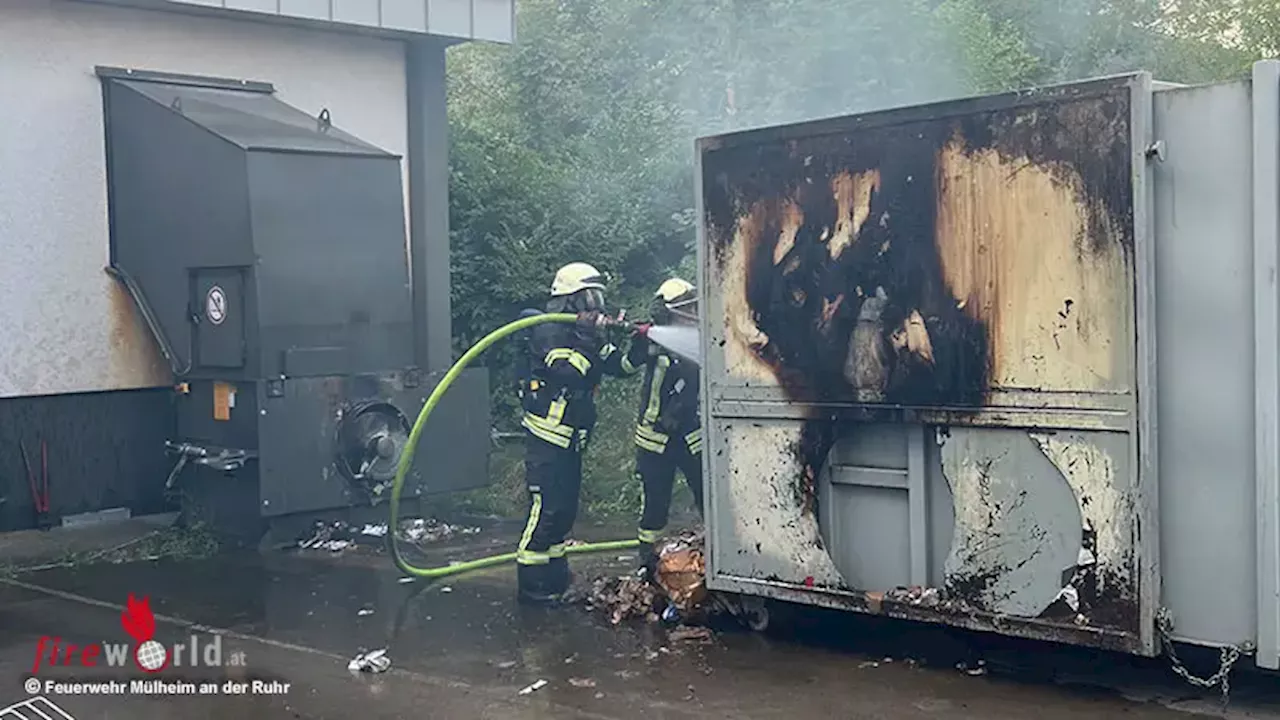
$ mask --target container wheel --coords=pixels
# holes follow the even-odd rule
[[[770,620],[769,610],[766,604],[761,600],[757,598],[752,601],[743,602],[743,618],[748,628],[755,632],[761,633],[767,630]]]

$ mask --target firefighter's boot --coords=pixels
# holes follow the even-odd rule
[[[571,578],[567,562],[564,558],[556,558],[545,564],[521,564],[517,566],[518,600],[523,603],[538,605],[553,605],[561,601],[570,584]]]

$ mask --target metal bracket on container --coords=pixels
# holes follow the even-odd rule
[[[178,455],[178,460],[168,476],[165,486],[166,490],[172,488],[181,472],[190,461],[223,472],[230,472],[242,468],[247,461],[257,458],[257,452],[238,449],[212,448],[190,443],[177,443],[166,441],[166,451]]]

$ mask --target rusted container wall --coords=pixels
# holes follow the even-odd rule
[[[1139,74],[1053,88],[733,134],[699,141],[705,411],[708,429],[710,584],[718,588],[1146,653],[1155,650],[1151,619],[1159,593],[1155,541],[1154,432],[1145,432],[1154,397],[1142,391],[1152,383],[1146,165],[1151,78]]]

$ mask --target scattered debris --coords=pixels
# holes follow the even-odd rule
[[[458,535],[471,535],[481,532],[480,527],[470,527],[445,523],[432,518],[415,518],[402,521],[399,530],[400,536],[403,540],[420,545],[433,543],[448,539]]]
[[[595,680],[590,678],[570,678],[568,681],[571,686],[579,688],[595,688],[597,684]]]
[[[595,699],[603,699],[606,695],[602,692],[596,692],[594,696]]]
[[[880,663],[875,661],[865,661],[859,664],[859,669],[863,669],[878,668],[880,665]]]
[[[362,617],[371,615],[375,612],[372,608],[364,607],[358,610],[357,615]]]
[[[338,521],[330,523],[320,521],[315,523],[312,535],[298,542],[298,547],[305,549],[329,549],[335,551],[345,549],[350,533],[346,523]]]
[[[352,672],[359,672],[382,673],[389,669],[391,665],[391,661],[387,654],[387,649],[382,649],[360,653],[348,663],[348,670]]]
[[[659,592],[653,585],[643,579],[630,575],[623,575],[614,577],[603,577],[596,580],[575,599],[583,603],[591,610],[601,610],[607,613],[612,624],[616,625],[625,620],[642,618],[647,619],[651,616],[656,619],[656,607],[658,606]]]
[[[548,681],[544,679],[540,679],[535,682],[525,687],[518,692],[519,695],[528,695],[544,687],[548,684]]]
[[[704,534],[699,529],[685,532],[659,543],[658,558],[651,577],[642,570],[632,574],[598,578],[585,588],[574,591],[569,600],[582,603],[592,610],[604,610],[614,625],[630,619],[643,619],[649,623],[688,624],[699,620],[715,610],[714,603],[704,603],[709,598],[705,585]],[[623,560],[634,559],[627,556],[619,556]]]
[[[440,588],[440,592],[443,593],[451,593],[453,590],[451,586],[444,586]]]
[[[1075,587],[1068,586],[1061,589],[1055,601],[1060,600],[1064,602],[1073,612],[1078,613],[1080,605],[1079,594]]]
[[[702,530],[685,532],[673,539],[666,541],[660,546],[654,579],[681,615],[687,617],[699,610],[702,602],[706,597],[704,548],[705,542]]]
[[[941,603],[942,598],[938,588],[930,587],[914,586],[910,587],[900,587],[885,593],[884,597],[892,601],[910,604],[927,608],[937,607]]]
[[[987,670],[985,661],[979,660],[977,663],[971,666],[964,663],[957,664],[957,669],[971,676],[982,676],[986,674]]]
[[[416,578],[408,576],[397,579],[400,584],[407,584],[415,582]]]
[[[706,643],[711,642],[712,637],[712,633],[710,629],[706,627],[696,626],[686,626],[682,625],[672,630],[668,636],[672,642],[695,641]]]
[[[297,542],[298,547],[304,549],[326,549],[336,553],[355,545],[370,545],[378,548],[389,531],[387,523],[369,523],[353,526],[341,521],[326,522],[320,521],[313,526],[312,535]],[[399,532],[401,539],[419,545],[431,543],[461,535],[471,535],[481,532],[481,528],[450,524],[433,519],[414,518],[402,521]]]
[[[513,668],[517,665],[517,661],[502,661],[495,664],[496,668],[504,670]]]

